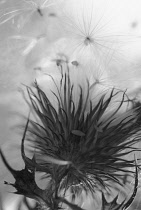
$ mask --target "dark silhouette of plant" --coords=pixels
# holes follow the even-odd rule
[[[36,94],[30,87],[27,87],[32,106],[40,121],[34,121],[28,118],[23,135],[21,147],[21,154],[26,167],[20,171],[14,170],[8,163],[2,151],[1,156],[4,163],[15,179],[15,184],[5,182],[5,184],[9,184],[16,188],[16,194],[21,194],[27,197],[34,199],[38,202],[40,209],[58,210],[67,206],[71,209],[76,210],[82,210],[81,206],[76,205],[75,200],[83,191],[87,195],[91,194],[95,200],[95,192],[101,192],[101,210],[125,210],[130,206],[136,196],[138,184],[138,171],[139,165],[135,158],[126,159],[126,155],[134,153],[141,150],[135,147],[135,144],[140,142],[140,135],[138,132],[140,129],[140,106],[134,108],[121,115],[119,111],[122,107],[125,101],[126,94],[123,92],[123,96],[119,105],[112,112],[107,112],[113,101],[121,91],[111,90],[109,95],[103,94],[98,101],[91,100],[89,93],[90,89],[89,83],[87,83],[87,91],[83,90],[82,86],[79,87],[79,94],[76,102],[74,99],[74,87],[70,80],[69,71],[62,74],[59,88],[55,83],[58,93],[53,92],[54,96],[58,103],[58,107],[55,108],[46,94],[42,90],[35,81]],[[113,188],[118,185],[124,187],[123,180],[125,172],[131,176],[135,175],[135,184],[133,192],[129,200],[124,199],[122,203],[118,205],[118,194],[110,203],[106,199],[103,190],[107,190]],[[28,131],[28,141],[30,141],[35,149],[32,160],[25,155],[24,143]],[[44,172],[47,184],[45,189],[39,188],[35,180],[35,172]],[[72,202],[66,199],[66,193],[69,191],[72,196]]]

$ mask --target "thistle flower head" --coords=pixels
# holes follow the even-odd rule
[[[140,135],[137,133],[140,127],[136,120],[137,115],[133,110],[121,118],[118,118],[117,114],[124,102],[125,93],[123,93],[123,98],[120,104],[108,115],[107,110],[118,93],[113,89],[108,97],[104,94],[99,101],[91,101],[89,93],[90,88],[88,83],[87,91],[84,91],[80,85],[78,94],[74,101],[73,85],[71,82],[69,74],[64,73],[60,82],[60,87],[57,87],[58,93],[54,93],[54,97],[56,98],[58,105],[56,109],[36,82],[35,86],[37,90],[37,94],[34,93],[31,88],[28,88],[29,95],[34,109],[40,120],[39,123],[31,121],[30,133],[34,135],[34,142],[37,152],[40,164],[45,166],[45,168],[50,168],[51,173],[55,173],[60,184],[60,188],[68,189],[72,185],[82,184],[84,190],[94,192],[97,186],[105,187],[108,186],[108,181],[113,181],[121,185],[120,179],[122,172],[133,173],[128,169],[134,167],[134,160],[126,160],[125,156],[136,150],[136,149],[133,145],[140,141]]]
[[[102,196],[103,205],[102,209],[127,209],[122,207],[131,203],[136,194],[138,182],[138,174],[137,167],[139,166],[133,158],[126,159],[126,156],[139,150],[134,145],[140,141],[140,136],[138,132],[140,128],[140,119],[138,116],[140,112],[140,107],[135,108],[119,117],[119,111],[124,103],[125,95],[123,91],[123,97],[118,107],[109,111],[113,101],[119,93],[113,89],[108,95],[104,94],[97,100],[92,100],[90,92],[90,87],[88,82],[84,85],[75,90],[70,77],[69,68],[63,72],[62,66],[58,66],[62,71],[60,83],[56,83],[52,77],[52,79],[56,87],[56,92],[52,93],[57,102],[57,107],[42,90],[35,81],[36,93],[32,88],[27,87],[32,106],[37,116],[37,121],[28,119],[22,140],[21,151],[22,157],[25,163],[25,169],[20,171],[16,171],[9,166],[2,152],[1,153],[3,161],[16,180],[15,184],[10,184],[16,188],[18,194],[22,194],[36,199],[40,202],[41,201],[51,209],[56,209],[60,208],[61,203],[68,206],[72,209],[83,209],[65,199],[68,191],[72,194],[73,199],[83,193],[90,194],[94,197],[96,192],[111,189],[118,185],[123,186],[122,179],[125,173],[133,175],[135,171],[131,169],[136,166],[135,186],[133,194],[127,203],[117,204],[117,197],[110,203],[105,200],[104,193]],[[45,190],[40,189],[35,182],[35,171],[44,172],[47,183]],[[24,149],[24,143],[25,139],[31,142],[35,150],[32,160],[26,156]],[[74,97],[76,93],[77,97]],[[28,137],[26,135],[28,131]]]

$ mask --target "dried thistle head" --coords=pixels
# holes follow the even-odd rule
[[[2,152],[1,153],[4,163],[14,176],[16,180],[15,184],[11,184],[17,189],[17,194],[24,194],[25,196],[34,198],[51,209],[57,209],[61,208],[62,203],[73,209],[82,209],[66,199],[66,194],[69,190],[74,198],[79,196],[84,192],[93,196],[100,191],[107,190],[117,185],[123,186],[122,179],[125,172],[131,175],[136,174],[136,181],[134,191],[131,198],[134,199],[137,189],[138,174],[137,169],[138,165],[133,158],[127,159],[126,156],[140,150],[135,147],[135,144],[140,142],[140,135],[138,132],[140,129],[140,106],[131,110],[119,117],[118,113],[125,101],[125,92],[123,92],[123,96],[121,101],[118,106],[110,112],[108,110],[116,96],[120,93],[112,89],[108,95],[103,94],[99,100],[92,100],[90,96],[90,87],[88,82],[86,91],[80,86],[74,93],[74,86],[71,82],[69,70],[62,74],[59,86],[55,83],[57,90],[53,95],[57,102],[57,107],[52,103],[48,97],[35,81],[36,93],[32,88],[27,87],[32,106],[38,118],[36,122],[28,118],[22,141],[21,150],[22,157],[25,163],[25,169],[18,171],[13,170],[8,164]],[[126,209],[126,205],[130,203],[131,199],[126,203],[124,202],[120,205],[117,204],[117,197],[110,204],[102,196],[102,210],[119,209]],[[47,185],[45,190],[40,189],[37,185],[35,179],[35,171],[46,173]],[[29,134],[27,140],[30,141],[35,149],[35,153],[32,159],[28,158],[25,154],[24,147],[24,142],[27,130]],[[133,170],[136,164],[136,172]]]

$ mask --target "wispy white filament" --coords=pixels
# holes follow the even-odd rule
[[[70,51],[77,54],[79,60],[80,56],[84,63],[88,59],[92,59],[95,64],[98,65],[104,61],[109,62],[111,58],[117,49],[118,39],[119,38],[114,26],[112,18],[113,15],[110,14],[109,6],[111,2],[110,0],[106,1],[106,4],[103,0],[97,1],[87,0],[82,0],[77,2],[73,0],[68,0],[65,5],[62,14],[60,18],[63,23],[63,27],[65,35],[68,39],[68,51]]]
[[[1,10],[0,11],[0,25],[2,25],[10,21],[20,30],[25,26],[25,25],[32,17],[36,12],[39,13],[40,16],[43,16],[43,11],[52,6],[56,4],[54,0],[53,1],[49,0],[21,0],[23,1],[19,1],[17,5],[17,2],[13,2],[13,5],[10,7],[6,7]]]

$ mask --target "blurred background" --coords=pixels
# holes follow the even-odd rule
[[[28,117],[29,107],[25,99],[27,97],[25,85],[31,86],[36,78],[43,87],[46,83],[44,76],[44,72],[51,73],[56,75],[51,59],[55,59],[54,54],[57,52],[61,53],[70,47],[68,44],[68,32],[70,37],[72,32],[67,29],[68,25],[73,26],[67,23],[66,13],[77,6],[76,15],[79,10],[79,5],[82,0],[75,1],[71,0],[65,1],[61,0],[56,2],[52,0],[45,1],[41,0],[30,1],[26,0],[0,0],[0,145],[9,162],[13,168],[21,170],[24,166],[20,154],[20,146],[23,130],[25,123],[25,117]],[[103,30],[100,35],[101,39],[107,36],[111,42],[107,41],[106,48],[109,44],[112,51],[112,56],[111,54],[104,70],[108,76],[109,81],[104,83],[107,89],[113,87],[113,83],[118,88],[126,90],[131,98],[137,98],[140,102],[141,98],[141,25],[141,0],[122,0],[104,1],[94,0],[93,10],[94,18],[98,15],[107,20],[104,24],[99,21],[97,23],[101,24],[98,30]],[[15,210],[23,196],[17,196],[12,194],[12,187],[4,186],[4,180],[12,182],[14,181],[0,159],[0,188],[1,202],[4,210]],[[139,186],[138,194],[132,209],[136,210],[141,208],[140,199],[140,188]],[[96,14],[94,8],[95,4],[98,9]],[[67,28],[64,32],[64,23]],[[106,31],[106,36],[104,34]]]

